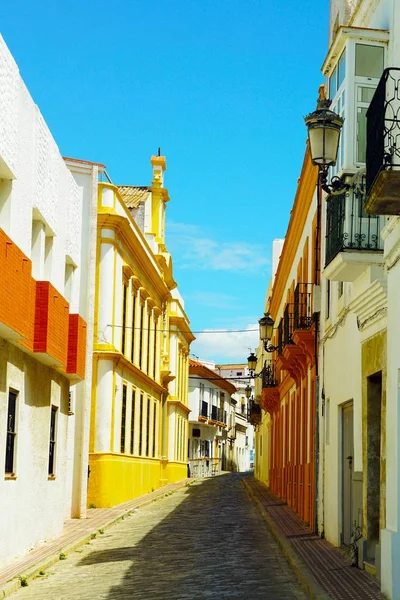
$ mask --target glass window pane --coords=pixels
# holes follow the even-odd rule
[[[380,78],[382,74],[384,66],[384,51],[383,47],[374,46],[362,44],[356,44],[355,76]]]
[[[336,66],[329,80],[329,96],[332,100],[335,96],[337,91],[337,68]]]
[[[346,65],[346,60],[345,51],[344,51],[341,56],[338,66],[338,88],[341,88],[340,87],[343,82],[345,77]]]
[[[358,107],[357,112],[357,162],[365,163],[366,158],[366,116],[367,108]]]
[[[375,91],[376,88],[373,88],[361,87],[361,102],[370,103],[374,95]]]

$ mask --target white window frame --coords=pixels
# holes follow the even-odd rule
[[[337,166],[331,168],[330,177],[354,173],[366,164],[356,160],[357,142],[357,92],[358,86],[367,87],[376,87],[380,79],[355,76],[355,58],[356,44],[384,47],[384,69],[387,64],[387,46],[389,39],[388,31],[346,27],[340,27],[338,33],[333,42],[324,63],[322,70],[326,78],[326,89],[329,94],[329,79],[337,67],[344,51],[346,55],[345,77],[341,85],[332,99],[331,109],[338,113],[344,118],[343,131],[343,146],[339,149]],[[339,102],[345,93],[344,102]]]

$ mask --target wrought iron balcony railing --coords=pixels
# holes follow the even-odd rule
[[[275,362],[272,360],[267,360],[264,362],[264,366],[262,370],[262,388],[269,388],[276,387],[278,384],[276,377]]]
[[[309,329],[311,326],[313,321],[312,312],[312,294],[313,284],[307,283],[298,283],[295,289],[294,300],[294,329]]]
[[[366,160],[366,190],[368,195],[380,171],[396,168],[400,169],[400,68],[387,68],[383,73],[367,112],[367,137]]]
[[[325,258],[325,267],[342,251],[364,251],[371,252],[384,250],[380,232],[383,225],[382,217],[368,214],[364,211],[365,193],[365,185],[362,177],[359,184],[351,189],[340,194],[331,194],[327,199],[326,251]]]
[[[277,347],[278,345],[278,355],[282,355],[283,351],[283,341],[284,337],[283,330],[284,332],[283,323],[283,319],[281,319],[278,326],[278,342]]]
[[[247,417],[249,422],[254,425],[261,423],[261,406],[257,404],[254,400],[251,400],[248,405],[248,415]]]
[[[285,308],[284,312],[283,323],[283,342],[284,346],[288,345],[293,343],[292,337],[294,329],[294,306],[292,303],[288,303]]]

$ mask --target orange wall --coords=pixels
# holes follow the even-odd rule
[[[11,239],[0,228],[0,323],[2,323],[24,338],[28,344],[31,344],[33,339],[33,332],[35,292],[35,282],[31,275],[32,266],[31,262]]]

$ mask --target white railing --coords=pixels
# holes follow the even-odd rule
[[[198,458],[196,459],[189,459],[190,477],[197,478],[206,477],[210,477],[219,474],[221,471],[221,458]]]

